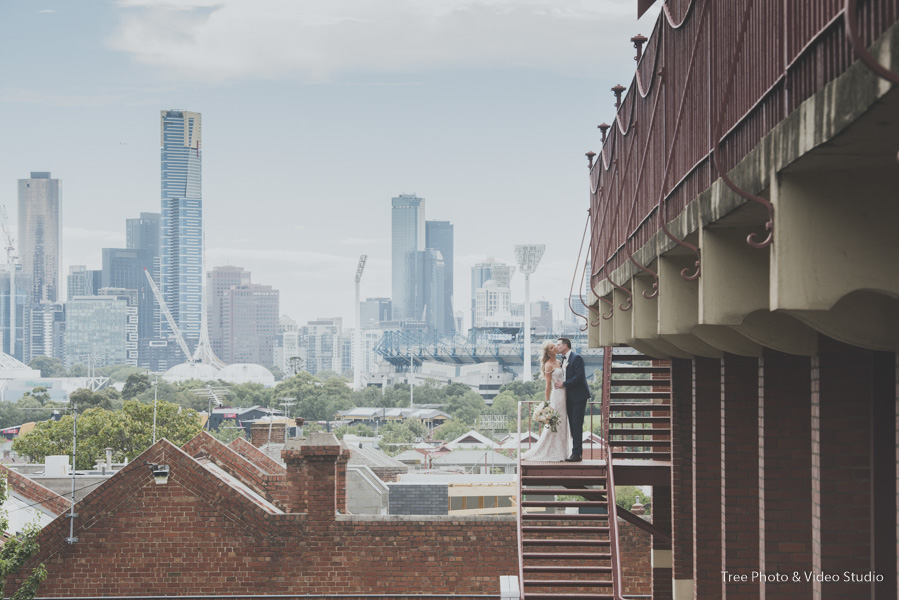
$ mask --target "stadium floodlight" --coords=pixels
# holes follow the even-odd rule
[[[531,380],[531,316],[530,293],[530,275],[535,272],[545,250],[545,244],[529,244],[527,245],[515,245],[514,250],[519,269],[525,275],[525,304],[524,327],[524,349],[522,379],[526,382]]]

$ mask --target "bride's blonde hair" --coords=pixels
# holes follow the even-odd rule
[[[541,365],[541,376],[546,380],[547,375],[545,366],[547,362],[555,358],[555,342],[547,340],[542,345],[542,354],[540,363]]]

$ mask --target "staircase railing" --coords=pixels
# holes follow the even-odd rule
[[[621,600],[621,567],[617,518],[617,510],[612,452],[609,439],[612,367],[612,347],[603,347],[602,395],[601,400],[602,456],[606,463],[606,482],[611,562],[613,572],[612,581],[612,593],[615,600]]]

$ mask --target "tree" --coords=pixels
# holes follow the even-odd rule
[[[638,500],[640,504],[651,504],[651,496],[644,494],[640,487],[633,486],[615,486],[616,498],[616,505],[629,511]],[[645,514],[650,514],[649,509]]]
[[[113,412],[102,408],[91,408],[78,416],[78,441],[76,463],[77,469],[89,469],[105,452],[105,448],[110,447],[116,460],[132,460],[152,445],[153,405],[132,400],[125,402],[121,410]],[[60,420],[38,423],[33,431],[14,440],[13,451],[29,457],[39,463],[48,455],[72,454],[73,417],[65,414]],[[156,440],[165,438],[177,446],[181,446],[201,431],[199,416],[192,410],[181,410],[177,405],[159,400],[157,407],[157,417]]]
[[[72,392],[69,397],[71,403],[75,404],[80,412],[88,409],[98,407],[108,410],[113,410],[112,401],[108,395],[90,390],[86,388],[81,388]]]
[[[41,529],[32,523],[24,527],[22,531],[5,540],[0,551],[0,598],[5,598],[5,585],[8,577],[19,572],[27,561],[39,552],[39,546],[36,540]],[[35,598],[39,586],[47,577],[46,566],[42,563],[32,569],[19,586],[16,592],[12,596],[11,600],[30,600]],[[0,502],[5,501],[7,497],[8,488],[5,478],[0,478]],[[9,527],[8,516],[4,510],[0,515],[0,532],[6,532]]]
[[[453,419],[446,422],[442,425],[434,430],[432,437],[433,439],[445,442],[451,441],[460,437],[472,429],[471,425],[458,419]]]
[[[389,423],[380,427],[381,438],[379,441],[379,449],[392,457],[410,448],[415,442],[416,438],[422,436],[416,435],[417,431],[414,426],[408,423]]]
[[[133,399],[140,394],[145,391],[152,388],[152,387],[149,377],[146,373],[133,373],[128,375],[122,390],[122,397],[127,400]]]
[[[269,406],[273,400],[271,390],[265,388],[262,384],[256,383],[246,383],[242,384],[235,384],[230,387],[225,402],[228,406],[240,407]]]
[[[474,425],[478,417],[487,410],[486,404],[480,395],[472,391],[468,387],[463,385],[464,392],[456,394],[448,394],[447,401],[444,410],[455,418],[470,425]],[[454,385],[462,385],[460,384],[451,384],[445,389],[449,390]]]
[[[29,367],[40,371],[43,378],[61,377],[65,375],[65,367],[62,361],[56,358],[43,355],[35,357],[29,364]]]
[[[364,437],[374,437],[374,432],[368,425],[362,424],[356,424],[350,426],[344,425],[334,430],[334,435],[339,439],[343,439],[345,435],[349,434]]]

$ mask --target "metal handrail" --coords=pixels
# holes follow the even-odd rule
[[[618,543],[617,509],[613,469],[613,461],[611,447],[609,441],[609,426],[611,391],[612,357],[612,347],[604,347],[603,358],[603,372],[601,405],[602,425],[602,451],[606,464],[606,484],[609,524],[610,551],[613,571],[612,584],[612,592],[614,600],[621,600],[620,588],[621,574],[620,554]]]
[[[517,518],[518,571],[519,594],[521,599],[524,599],[523,558],[522,520],[522,461],[521,456],[522,452],[521,445],[522,435],[521,426],[522,418],[521,411],[523,402],[518,404],[517,411],[517,432],[518,437],[517,442],[517,483],[518,487]],[[530,420],[528,430],[530,432]]]

